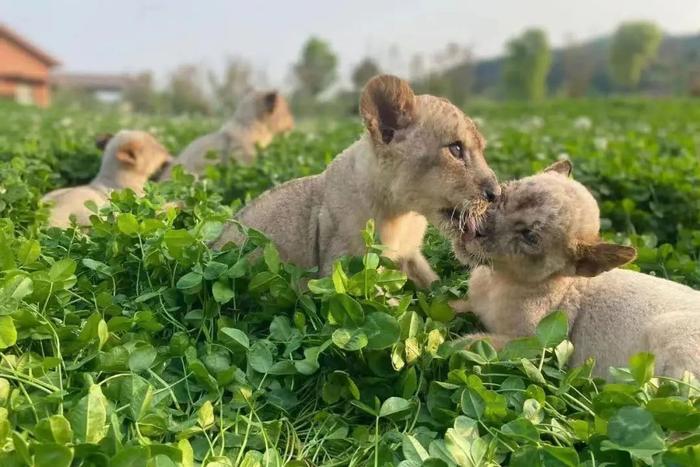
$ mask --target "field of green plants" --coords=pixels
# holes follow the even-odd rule
[[[443,281],[430,291],[418,291],[382,257],[370,222],[365,233],[366,255],[337,262],[332,277],[310,280],[307,289],[299,285],[313,273],[281,262],[275,248],[254,231],[245,246],[215,253],[206,246],[234,211],[252,197],[285,180],[318,172],[361,133],[359,121],[306,125],[267,148],[253,167],[212,167],[201,181],[179,172],[171,182],[150,185],[142,199],[129,192],[114,193],[111,204],[95,213],[91,231],[46,229],[47,211],[38,201],[47,190],[86,182],[98,171],[99,153],[92,143],[96,133],[128,127],[151,131],[175,154],[196,136],[219,125],[211,120],[86,113],[76,109],[36,110],[3,105],[0,114],[0,466],[14,466],[346,466],[442,467],[496,465],[529,466],[700,466],[700,384],[689,376],[680,381],[653,377],[654,356],[640,353],[605,381],[591,377],[592,361],[576,369],[565,365],[573,347],[566,339],[566,318],[555,311],[540,324],[536,336],[517,340],[498,353],[485,342],[467,345],[459,336],[481,328],[472,316],[454,316],[446,301],[465,294],[467,272],[455,262],[447,243],[431,230],[424,251]],[[573,159],[576,178],[587,184],[600,200],[605,237],[638,246],[640,270],[700,288],[700,103],[689,101],[592,101],[483,105],[467,111],[477,118],[488,140],[487,158],[502,180],[532,174],[561,156]],[[181,209],[164,203],[180,199]]]

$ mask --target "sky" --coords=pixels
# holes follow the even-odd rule
[[[417,53],[431,56],[451,42],[470,47],[475,57],[492,57],[501,53],[507,40],[534,25],[546,30],[553,46],[565,44],[569,38],[583,40],[609,33],[622,21],[643,19],[655,21],[666,33],[700,33],[700,0],[431,0],[352,0],[269,0],[265,1],[211,0],[0,0],[0,21],[59,58],[65,71],[94,72],[135,72],[150,70],[162,81],[177,65],[188,63],[220,71],[228,56],[243,58],[256,67],[261,85],[288,87],[290,83],[290,66],[297,59],[304,41],[313,34],[328,41],[339,57],[340,77],[347,81],[353,66],[366,56],[377,58],[385,71],[406,75],[411,57]]]

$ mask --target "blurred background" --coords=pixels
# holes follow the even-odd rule
[[[539,101],[547,99],[628,95],[657,97],[676,96],[700,96],[700,0],[594,0],[585,2],[497,0],[485,2],[451,0],[437,1],[373,1],[333,2],[313,0],[267,2],[155,0],[107,2],[33,0],[29,1],[0,0],[0,98],[41,106],[66,105],[97,108],[107,106],[142,113],[228,116],[249,88],[279,88],[291,99],[295,116],[356,114],[358,91],[368,78],[380,72],[390,72],[411,80],[417,90],[447,97],[462,107],[477,101]]]

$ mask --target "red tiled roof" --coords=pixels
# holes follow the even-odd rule
[[[45,52],[25,39],[5,25],[0,22],[0,36],[7,39],[37,58],[48,66],[56,66],[60,64],[60,62],[49,54]]]

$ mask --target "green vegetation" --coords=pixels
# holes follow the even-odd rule
[[[700,387],[695,379],[653,378],[654,356],[640,353],[606,382],[590,377],[592,362],[578,368],[567,368],[566,320],[560,312],[551,313],[540,325],[536,336],[516,341],[499,353],[483,342],[468,346],[459,337],[480,327],[470,316],[453,316],[446,301],[464,294],[466,273],[454,260],[447,243],[432,231],[425,246],[427,256],[444,280],[430,291],[418,291],[382,257],[370,223],[365,233],[366,255],[338,261],[331,278],[310,279],[309,272],[281,262],[274,247],[252,230],[244,246],[214,253],[207,246],[238,207],[267,188],[291,178],[316,173],[360,134],[357,121],[296,132],[273,143],[254,166],[212,168],[200,182],[180,172],[170,182],[151,185],[141,200],[129,192],[114,193],[111,204],[95,214],[92,231],[45,229],[46,210],[37,205],[42,192],[87,181],[100,163],[91,139],[99,132],[125,127],[147,128],[175,153],[195,136],[216,126],[214,121],[100,115],[3,107],[0,113],[0,465],[75,466],[295,466],[330,465],[426,467],[509,464],[514,466],[697,465],[700,457]],[[620,100],[501,105],[470,109],[489,139],[488,159],[503,179],[531,174],[564,154],[574,160],[576,177],[588,185],[602,202],[604,236],[635,244],[641,250],[637,268],[700,287],[700,164],[700,105],[689,101],[649,102]],[[172,199],[180,200],[180,209],[164,205]]]

